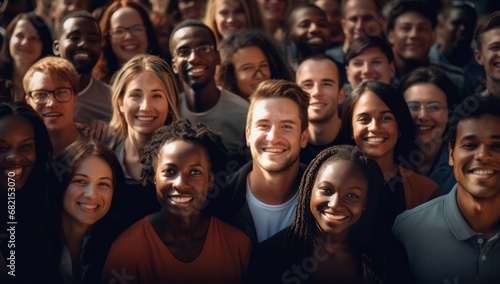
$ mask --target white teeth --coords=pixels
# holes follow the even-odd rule
[[[381,142],[385,139],[383,138],[377,138],[373,137],[371,138],[367,138],[367,141],[370,142]]]
[[[314,106],[324,106],[327,104],[323,103],[312,103],[309,105]]]
[[[178,203],[185,203],[190,201],[194,198],[192,197],[177,197],[171,196],[170,199],[175,202]]]
[[[194,73],[197,74],[195,73],[200,73],[204,71],[204,68],[195,68],[193,69],[189,72]]]
[[[324,215],[327,219],[340,220],[347,218],[347,216],[343,215],[336,215],[325,212],[323,212]]]
[[[264,150],[265,152],[278,153],[284,152],[285,151],[281,149],[271,148],[265,148]]]
[[[85,53],[77,53],[75,56],[75,58],[88,59],[90,57],[89,54]]]
[[[473,174],[482,175],[489,175],[494,173],[494,171],[492,170],[475,170],[474,169]]]
[[[418,129],[422,131],[427,131],[432,129],[432,127],[430,126],[419,126]]]
[[[155,119],[155,117],[137,117],[136,116],[137,120],[142,121],[151,121]]]
[[[22,171],[23,168],[21,167],[19,168],[15,168],[5,169],[4,172],[5,175],[10,176],[9,173],[13,172],[14,174],[14,176],[18,176],[21,175]]]
[[[80,206],[84,208],[92,210],[93,209],[97,208],[98,206],[99,205],[94,205],[82,203],[79,203]]]

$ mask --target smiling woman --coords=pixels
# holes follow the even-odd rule
[[[69,146],[55,158],[51,165],[51,171],[49,176],[50,190],[47,195],[47,204],[48,212],[45,229],[45,244],[47,248],[44,264],[39,264],[45,267],[42,279],[57,283],[61,281],[67,283],[78,281],[82,283],[99,283],[102,267],[110,245],[117,233],[116,212],[124,183],[123,173],[120,165],[113,152],[105,145],[86,138],[80,138]]]
[[[157,197],[161,205],[161,209],[138,221],[117,238],[110,251],[103,272],[103,283],[113,282],[117,280],[116,271],[123,271],[137,283],[240,283],[248,268],[251,246],[251,241],[243,232],[204,212],[208,194],[213,193],[215,180],[213,175],[222,169],[228,154],[220,136],[203,124],[193,125],[188,120],[180,120],[168,126],[164,126],[157,130],[149,143],[144,149],[145,155],[144,159],[143,182],[154,181]]]

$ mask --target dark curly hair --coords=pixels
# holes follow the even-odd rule
[[[228,159],[228,152],[222,141],[221,134],[216,132],[200,122],[194,126],[189,120],[181,119],[167,126],[163,126],[156,130],[151,139],[143,148],[143,157],[141,161],[143,165],[141,176],[142,183],[146,186],[149,182],[153,183],[159,154],[161,149],[166,143],[181,140],[202,146],[207,154],[211,168],[211,173],[216,173],[222,170]]]
[[[293,259],[308,256],[313,250],[316,244],[316,232],[317,228],[316,221],[310,209],[311,196],[317,176],[326,166],[338,161],[348,161],[356,165],[365,175],[368,184],[367,203],[360,219],[350,228],[350,241],[356,245],[352,246],[362,250],[364,246],[368,245],[371,233],[376,221],[376,214],[378,205],[379,195],[383,187],[384,181],[382,172],[376,161],[371,158],[357,146],[347,145],[331,146],[319,153],[311,162],[305,172],[300,182],[297,208],[295,216],[291,223],[287,236],[285,244],[286,250]]]

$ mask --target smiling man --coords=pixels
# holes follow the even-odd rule
[[[435,199],[403,213],[397,217],[393,229],[393,233],[406,249],[410,266],[416,283],[500,283],[500,241],[500,112],[500,99],[494,96],[483,97],[479,96],[470,96],[456,108],[449,123],[449,163],[453,168],[457,183],[447,195]]]
[[[212,206],[218,216],[239,228],[249,236],[255,244],[264,241],[289,225],[295,214],[298,197],[298,188],[305,166],[299,163],[300,150],[308,143],[308,133],[307,110],[309,99],[307,93],[299,86],[294,83],[283,80],[268,80],[261,83],[250,99],[250,106],[247,120],[246,131],[247,144],[250,148],[253,160],[245,165],[237,172],[230,176],[226,184]]]
[[[98,60],[101,53],[101,33],[98,22],[90,13],[83,11],[69,13],[60,23],[57,38],[53,43],[53,50],[54,54],[68,60],[75,68],[80,76],[79,79],[79,89],[75,90],[78,94],[78,104],[75,109],[75,121],[81,123],[90,124],[92,120],[97,119],[107,122],[111,119],[112,110],[110,93],[110,89],[108,85],[93,77],[91,73]]]
[[[173,57],[172,64],[174,72],[178,74],[183,85],[184,92],[179,95],[179,109],[181,117],[188,119],[193,123],[201,122],[214,130],[222,133],[224,143],[230,154],[231,158],[241,163],[246,162],[247,154],[244,130],[246,117],[248,109],[248,101],[226,90],[217,88],[215,80],[216,67],[220,64],[220,56],[217,49],[215,35],[209,27],[197,20],[187,20],[176,26],[171,35],[170,42],[170,50]]]
[[[299,66],[296,73],[296,83],[300,85],[309,95],[308,118],[309,137],[307,146],[301,150],[300,162],[308,165],[313,158],[323,150],[331,146],[342,144],[342,140],[337,137],[340,131],[341,123],[339,116],[339,105],[343,102],[346,92],[338,64],[331,58],[323,54],[319,54],[306,58]]]
[[[484,18],[477,26],[475,32],[475,40],[477,44],[477,48],[475,51],[475,57],[478,63],[484,67],[486,78],[486,89],[483,93],[483,95],[494,95],[500,97],[500,11],[495,11]]]

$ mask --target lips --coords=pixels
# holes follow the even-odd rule
[[[282,153],[286,151],[284,149],[276,148],[264,148],[263,151],[267,153]]]
[[[386,138],[380,137],[369,137],[364,139],[366,142],[371,143],[377,144],[382,142],[386,140]]]
[[[191,76],[198,76],[203,74],[203,72],[208,68],[204,66],[197,66],[199,67],[195,67],[188,69],[188,75]]]
[[[174,203],[183,204],[188,203],[194,199],[194,197],[190,196],[171,196],[168,198],[174,202]]]
[[[56,112],[49,112],[44,114],[41,116],[49,118],[58,117],[62,116],[62,113]]]
[[[88,60],[92,59],[92,54],[88,52],[79,51],[74,54],[73,57],[76,60]]]
[[[340,214],[334,214],[326,212],[323,212],[323,216],[327,219],[336,221],[340,221],[345,219],[349,217],[348,216]]]
[[[323,44],[323,42],[322,38],[318,37],[311,37],[313,38],[309,38],[308,41],[309,44]]]
[[[153,121],[156,117],[152,116],[136,116],[136,119],[140,121],[147,122]]]
[[[99,206],[98,204],[94,204],[79,202],[77,202],[78,206],[81,206],[79,207],[85,210],[83,211],[95,211]]]
[[[318,108],[325,107],[326,105],[326,103],[316,102],[312,102],[314,103],[310,103],[309,106],[314,108]]]

